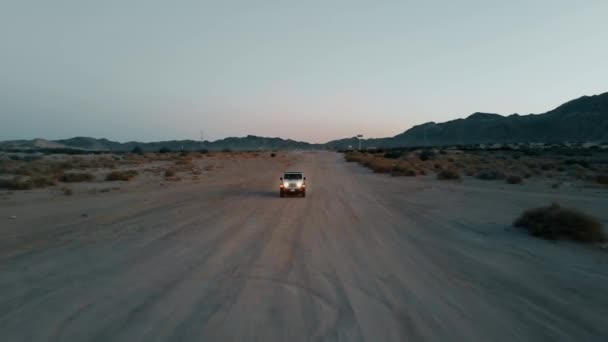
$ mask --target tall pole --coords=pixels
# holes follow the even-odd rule
[[[358,134],[357,136],[359,143],[359,151],[361,151],[362,145],[361,147],[362,142],[362,140],[361,142],[363,136],[362,134]]]

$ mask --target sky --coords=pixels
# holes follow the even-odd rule
[[[362,134],[366,137],[390,137],[427,121],[443,122],[479,112],[510,114],[542,113],[576,97],[608,92],[608,1],[517,0],[509,1],[331,1],[262,1],[176,1],[0,0],[0,140],[41,138],[56,139],[85,136],[123,141],[153,141],[175,139],[199,139],[202,131],[206,140],[249,134],[321,142]]]

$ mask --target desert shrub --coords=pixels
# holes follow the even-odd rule
[[[189,165],[192,161],[189,159],[185,159],[185,158],[183,159],[177,159],[179,160],[175,161],[175,165]]]
[[[228,148],[225,148],[221,150],[223,151],[221,152],[228,153],[232,152],[232,150]]]
[[[276,153],[271,153],[270,156],[271,157],[273,158],[276,157]]]
[[[64,195],[69,196],[71,196],[73,194],[73,190],[70,188],[66,187],[62,187],[61,189]]]
[[[543,164],[541,167],[542,170],[546,171],[554,169],[556,167],[552,164]]]
[[[405,167],[397,165],[393,167],[391,174],[393,176],[407,176],[409,177],[416,176],[416,171],[410,168]]]
[[[138,171],[134,170],[127,170],[125,171],[113,171],[107,174],[105,179],[107,180],[105,181],[128,181],[134,177],[138,175]]]
[[[34,185],[31,179],[27,179],[23,177],[19,176],[16,176],[10,179],[0,179],[0,188],[8,189],[9,190],[26,190],[33,189]]]
[[[563,162],[563,163],[567,165],[579,165],[585,168],[589,168],[590,165],[588,161],[584,160],[568,159]]]
[[[448,154],[446,153],[448,152],[444,150],[440,150],[439,153],[439,154],[444,155]]]
[[[176,173],[174,169],[170,168],[166,170],[165,169],[164,176],[167,177],[171,177],[175,176]]]
[[[34,187],[38,188],[42,188],[47,186],[51,186],[55,185],[55,181],[53,178],[49,177],[40,176],[36,176],[31,178],[32,184],[33,182]]]
[[[361,156],[359,154],[351,153],[346,153],[344,156],[345,160],[348,162],[361,162],[362,160]]]
[[[458,171],[453,169],[443,169],[437,173],[437,179],[442,180],[459,180],[462,178],[461,177]]]
[[[131,153],[141,155],[143,155],[143,149],[139,146],[135,146],[131,152]]]
[[[515,175],[511,175],[506,178],[506,182],[509,184],[521,184],[523,181],[522,177]]]
[[[425,161],[430,159],[434,157],[435,155],[435,153],[433,151],[429,150],[423,150],[425,151],[421,151],[418,155],[420,160]]]
[[[560,238],[568,238],[579,241],[588,242],[594,242],[605,241],[606,238],[602,230],[601,223],[595,218],[586,214],[573,209],[565,208],[555,203],[550,206],[527,210],[514,222],[514,226],[526,229],[532,235],[547,239],[556,240]]]
[[[91,173],[64,173],[60,178],[61,182],[71,183],[76,182],[80,182],[91,181],[95,178],[94,177]]]
[[[206,149],[201,149],[197,151],[201,154],[206,154],[210,152]]]
[[[397,159],[401,157],[402,153],[403,152],[397,151],[389,151],[384,154],[384,158],[391,159]]]
[[[598,175],[595,177],[595,181],[600,184],[607,185],[608,185],[608,175]]]
[[[161,147],[158,152],[159,153],[170,153],[171,151],[171,149],[167,147]]]
[[[475,176],[475,177],[482,180],[501,180],[506,178],[506,176],[502,171],[494,170],[484,170],[480,172]]]

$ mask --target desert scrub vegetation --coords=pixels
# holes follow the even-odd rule
[[[34,188],[34,184],[32,180],[28,178],[21,176],[14,176],[13,178],[7,179],[0,179],[0,188],[11,190],[28,190]]]
[[[506,178],[506,176],[504,172],[497,170],[484,170],[478,173],[474,176],[478,179],[483,180],[502,180]]]
[[[105,181],[128,181],[138,175],[138,171],[134,170],[128,170],[124,171],[113,171],[107,174],[105,179],[107,180]]]
[[[174,177],[176,173],[175,169],[171,168],[170,168],[166,170],[165,169],[164,176],[165,177],[167,178]]]
[[[391,171],[391,175],[396,177],[403,176],[411,177],[416,176],[416,171],[413,169],[400,165],[395,165]]]
[[[521,176],[513,175],[509,175],[511,176],[507,176],[506,181],[509,184],[520,184],[523,182],[523,178]]]
[[[562,238],[566,238],[583,242],[602,242],[606,241],[606,237],[602,229],[601,223],[595,218],[577,210],[563,207],[554,202],[551,206],[527,210],[514,222],[514,226],[525,229],[532,235],[551,240],[557,240]]]
[[[459,180],[462,178],[461,177],[458,171],[454,169],[441,169],[437,174],[437,179],[442,180]]]
[[[608,174],[604,175],[598,175],[595,177],[595,181],[600,184],[604,185],[608,185]]]
[[[70,172],[72,173],[65,173],[60,177],[60,181],[65,183],[84,182],[92,181],[94,178],[93,174],[89,173],[76,173]]]

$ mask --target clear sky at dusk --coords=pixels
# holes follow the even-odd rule
[[[446,121],[481,111],[503,114],[543,112],[574,98],[608,91],[608,1],[328,1],[110,1],[60,0],[50,1],[4,0],[0,2],[0,140],[42,137],[52,139],[80,136],[106,137],[118,141],[134,140],[197,139],[202,129],[209,140],[249,134],[321,142],[362,133],[369,137],[390,136],[427,121]]]

